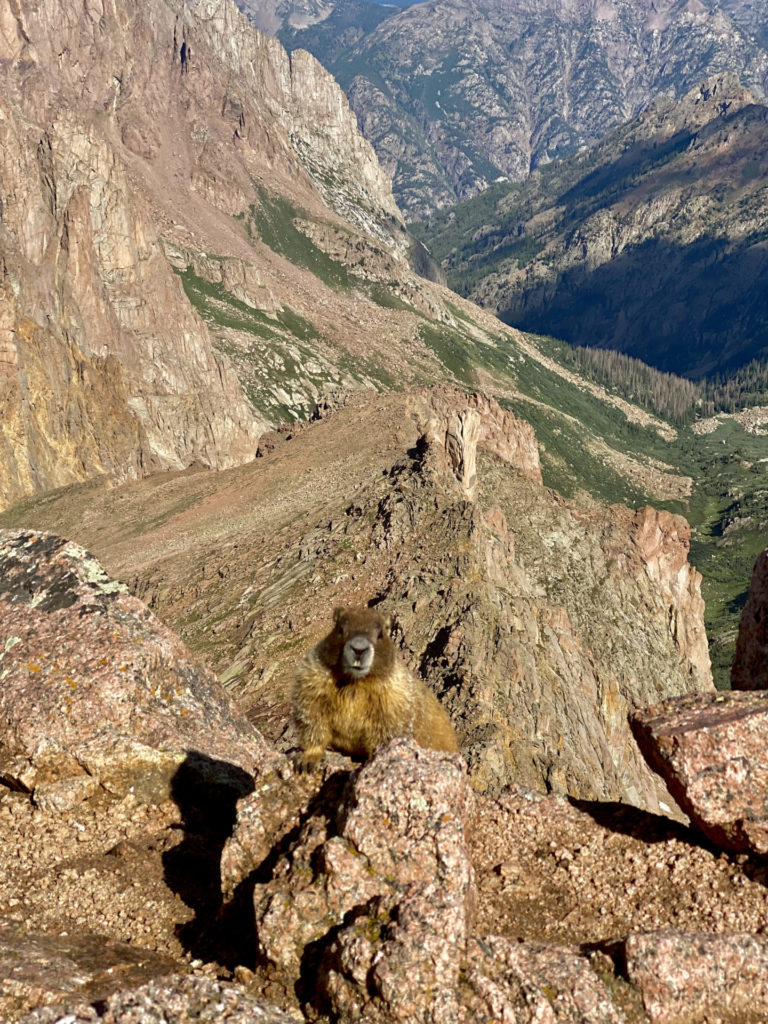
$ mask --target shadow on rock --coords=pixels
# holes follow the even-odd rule
[[[587,800],[570,797],[568,799],[572,806],[587,814],[600,826],[650,844],[663,842],[671,839],[675,839],[690,846],[700,846],[706,849],[717,849],[701,833],[681,822],[616,801],[608,802]]]
[[[240,965],[252,970],[269,965],[261,960],[258,953],[258,940],[254,907],[254,892],[257,886],[269,883],[279,862],[300,840],[307,823],[313,818],[324,819],[330,826],[330,830],[335,833],[335,819],[342,801],[342,795],[352,774],[349,770],[335,771],[326,779],[302,811],[295,825],[279,836],[267,855],[235,888],[230,899],[222,905],[215,921],[211,921],[205,940],[198,945],[198,955],[206,959],[214,959],[231,970]]]
[[[190,751],[172,779],[171,794],[180,809],[185,837],[180,844],[163,854],[165,882],[195,913],[194,919],[178,927],[177,934],[185,949],[194,956],[208,959],[211,952],[207,935],[222,906],[220,861],[222,850],[234,827],[237,801],[255,790],[251,774],[228,762],[214,759],[196,751]]]

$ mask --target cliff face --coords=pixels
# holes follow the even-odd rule
[[[300,654],[328,631],[331,607],[373,601],[397,614],[397,639],[409,664],[431,684],[451,713],[476,789],[493,793],[514,780],[584,798],[620,799],[654,810],[666,796],[644,765],[628,732],[627,711],[664,696],[712,688],[698,575],[687,562],[689,532],[684,520],[666,513],[602,506],[586,508],[562,499],[541,485],[538,449],[531,427],[486,398],[440,388],[397,395],[348,394],[289,440],[273,439],[273,449],[250,465],[214,476],[203,472],[152,478],[119,493],[94,486],[87,493],[88,516],[82,515],[83,495],[66,494],[24,514],[25,524],[61,531],[90,547],[197,650],[205,653],[224,682],[269,737],[290,745],[288,701],[292,676]]]
[[[187,297],[166,252],[169,242],[199,253],[205,248],[263,267],[266,257],[254,253],[234,218],[258,199],[253,182],[264,179],[332,219],[320,192],[365,235],[400,260],[407,244],[388,184],[336,84],[306,53],[289,58],[278,42],[262,36],[227,2],[129,4],[123,0],[89,3],[81,10],[55,0],[32,5],[4,5],[0,20],[0,503],[102,473],[114,480],[134,479],[152,470],[184,467],[194,462],[220,468],[251,458],[267,421],[248,403],[229,359]],[[279,307],[281,294],[266,283],[270,305]],[[252,273],[263,285],[264,269]]]
[[[370,144],[359,134],[354,114],[334,80],[309,53],[301,51],[288,55],[280,43],[254,30],[229,0],[206,0],[192,10],[179,0],[171,0],[176,19],[173,36],[181,65],[198,78],[194,94],[200,104],[216,109],[220,102],[251,160],[257,160],[266,148],[269,170],[302,176],[308,175],[326,205],[390,244],[405,244],[402,219],[393,198],[390,181],[381,168]],[[226,70],[227,82],[218,81],[221,68]]]
[[[119,6],[87,10],[83,18],[53,2],[6,13],[3,37],[0,190],[2,206],[4,316],[2,345],[4,352],[2,441],[5,452],[1,483],[5,498],[64,484],[101,471],[117,479],[133,478],[153,468],[181,468],[193,461],[215,466],[230,465],[252,455],[259,427],[226,360],[214,352],[205,326],[191,309],[163,254],[151,208],[131,179],[120,142],[121,122],[114,115],[123,87],[133,86],[124,15]],[[89,52],[98,45],[98,62]]]

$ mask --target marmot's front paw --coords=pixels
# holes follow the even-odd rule
[[[294,755],[294,769],[300,774],[311,773],[319,769],[322,762],[322,754],[310,753],[305,751],[301,751]]]

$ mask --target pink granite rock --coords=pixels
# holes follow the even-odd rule
[[[346,1019],[447,1022],[460,1019],[456,991],[472,895],[472,872],[464,835],[474,803],[461,758],[420,748],[412,741],[398,738],[379,750],[367,764],[352,774],[342,794],[337,791],[341,776],[331,776],[316,799],[315,810],[273,869],[271,880],[254,888],[259,953],[290,987],[296,984],[306,1004]]]
[[[143,603],[127,594],[125,586],[109,578],[98,561],[77,545],[53,535],[27,531],[1,531],[0,536],[0,774],[10,785],[34,791],[36,800],[50,809],[65,810],[93,794],[95,788],[120,797],[132,790],[140,800],[151,801],[166,798],[182,766],[194,763],[196,775],[220,782],[225,775],[236,791],[247,792],[249,775],[277,758],[238,712],[212,673],[191,657],[180,640],[155,617]]]
[[[178,962],[150,950],[111,941],[100,935],[82,933],[71,935],[28,934],[22,925],[0,920],[0,1020],[15,1019],[20,1007],[31,1005],[45,1006],[73,997],[89,1002],[109,996],[121,987],[141,984],[157,977],[179,971]]]
[[[697,828],[723,848],[738,851],[751,850],[760,854],[768,852],[768,690],[748,693],[730,692],[682,696],[652,706],[630,715],[630,724],[639,746],[651,767],[663,777],[675,799]]]
[[[745,1024],[764,1022],[768,1017],[768,938],[762,935],[689,933],[665,932],[630,935],[624,944],[628,978],[641,989],[645,1008],[654,1024],[691,1024],[698,1021],[728,1020]]]
[[[130,987],[92,1006],[86,1004],[66,1011],[51,1007],[38,1010],[22,1019],[19,1024],[99,1024],[190,1024],[194,1021],[203,1024],[295,1024],[295,1018],[231,985],[206,978],[175,975],[137,987]]]
[[[468,1001],[473,1021],[511,1021],[521,1024],[548,1022],[560,1024],[622,1024],[624,1017],[613,1003],[605,987],[587,958],[575,948],[528,942],[520,942],[504,937],[491,936],[484,940],[474,939],[470,944],[466,982],[472,994]]]

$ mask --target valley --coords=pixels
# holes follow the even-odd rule
[[[522,185],[500,187],[415,229],[444,267],[450,284],[515,326],[564,339],[572,344],[618,350],[660,369],[695,379],[735,370],[766,355],[764,293],[761,283],[766,275],[765,217],[768,204],[764,155],[768,108],[740,85],[732,74],[707,80],[677,103],[662,100],[582,154],[544,168]]]

